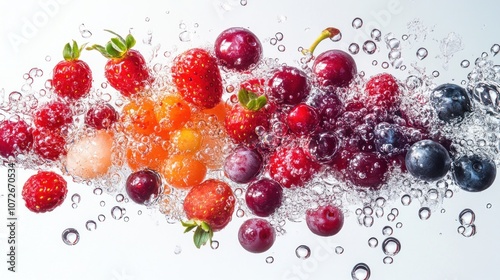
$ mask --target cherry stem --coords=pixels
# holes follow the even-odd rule
[[[328,27],[322,31],[320,35],[312,44],[309,49],[303,49],[302,52],[305,55],[309,54],[312,55],[314,51],[320,42],[328,38],[332,38],[337,35],[340,34],[340,30],[336,28],[330,27]]]

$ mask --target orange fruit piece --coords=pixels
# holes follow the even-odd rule
[[[187,103],[179,96],[169,94],[171,95],[165,95],[159,102],[158,106],[154,112],[162,130],[173,131],[182,128],[191,118],[191,109]]]
[[[156,117],[154,113],[155,104],[151,99],[147,98],[136,100],[132,100],[123,107],[122,114],[122,121],[124,125],[127,132],[132,133],[136,132],[145,135],[150,135],[155,132],[155,128],[158,124]]]
[[[161,170],[161,172],[168,184],[174,187],[182,189],[190,189],[191,187],[200,183],[204,180],[207,172],[207,168],[204,163],[200,161],[195,159],[192,155],[186,154],[187,155],[180,154],[178,155],[174,155],[165,161]]]
[[[188,153],[195,153],[200,149],[202,141],[202,137],[200,133],[194,129],[188,128],[184,128],[174,131],[171,135],[171,142],[175,152],[183,154]]]
[[[131,140],[131,142],[127,144],[126,156],[129,167],[134,171],[136,171],[147,168],[154,170],[159,170],[164,160],[167,159],[169,154],[167,148],[168,144],[163,144],[164,140],[155,140],[145,136],[139,139]]]

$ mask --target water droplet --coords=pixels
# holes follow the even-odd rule
[[[401,202],[403,206],[409,206],[411,203],[411,196],[407,194],[403,195],[401,198]]]
[[[359,49],[360,49],[359,45],[356,43],[351,43],[348,48],[349,52],[354,55],[359,53]]]
[[[116,199],[117,202],[123,202],[125,197],[124,196],[123,194],[117,194],[115,199]]]
[[[97,225],[95,221],[91,220],[88,220],[86,223],[86,228],[88,231],[92,231],[96,230]]]
[[[83,23],[79,26],[79,31],[82,37],[82,38],[86,38],[86,39],[91,37],[92,35],[92,33],[87,29]]]
[[[401,248],[401,246],[400,241],[393,237],[389,237],[383,241],[382,244],[382,249],[384,253],[388,256],[394,256],[398,254]]]
[[[129,221],[129,217],[127,216],[126,216],[123,218],[125,222],[128,222]]]
[[[75,209],[79,206],[78,205],[77,203],[72,203],[72,208]]]
[[[396,218],[399,214],[399,210],[396,208],[392,208],[391,211],[391,212]]]
[[[79,233],[76,229],[72,228],[66,228],[62,233],[62,239],[65,244],[70,245],[76,245],[79,241]]]
[[[420,207],[418,214],[419,214],[419,218],[422,220],[426,220],[430,218],[431,214],[431,210],[427,207],[422,207],[421,209]]]
[[[98,216],[98,220],[101,222],[104,222],[106,218],[105,215],[101,214]]]
[[[382,234],[385,236],[389,236],[393,234],[393,230],[392,227],[388,226],[385,226],[382,230]]]
[[[268,256],[268,258],[267,256],[265,260],[266,262],[266,263],[270,264],[274,262],[274,257],[270,256]]]
[[[422,60],[427,57],[428,53],[427,49],[422,47],[417,50],[416,55],[418,59]]]
[[[282,41],[284,37],[283,33],[279,32],[278,31],[275,35],[276,40],[278,41]]]
[[[396,222],[396,228],[402,228],[403,225],[402,222],[398,222],[397,224]]]
[[[182,250],[181,246],[177,245],[178,246],[175,246],[174,250],[174,254],[179,255],[182,251]]]
[[[179,35],[179,40],[182,42],[187,42],[191,41],[191,36],[190,32],[186,31],[182,31]]]
[[[243,209],[239,208],[238,210],[237,208],[236,215],[236,216],[240,218],[244,216],[245,215],[245,211]]]
[[[311,251],[309,247],[305,245],[301,245],[297,247],[295,251],[296,256],[300,259],[306,259],[310,257],[311,253]]]
[[[79,204],[81,200],[81,196],[80,195],[75,193],[75,194],[72,195],[71,200],[73,202],[78,204],[78,202]]]
[[[487,203],[486,206],[487,209],[491,209],[492,208],[492,204],[491,203]]]
[[[118,206],[114,206],[111,210],[111,215],[115,220],[119,220],[123,217],[125,213],[124,209]]]
[[[363,44],[363,51],[368,54],[374,54],[376,52],[377,48],[377,47],[374,41],[368,40]]]
[[[339,255],[343,253],[344,252],[344,248],[341,246],[337,246],[335,249],[335,253]]]
[[[370,277],[371,273],[370,269],[368,265],[364,263],[359,263],[354,266],[352,271],[351,274],[353,280],[368,280]]]
[[[377,29],[373,29],[370,34],[372,39],[377,42],[381,40],[381,31]]]
[[[408,40],[409,36],[407,34],[403,34],[401,38],[403,38],[401,39],[405,41]]]
[[[357,17],[358,18],[355,18],[352,22],[352,27],[356,29],[357,29],[361,28],[363,24],[363,20],[362,19]]]
[[[461,211],[459,215],[459,221],[461,225],[466,226],[473,225],[475,221],[475,213],[470,209],[465,209]]]
[[[274,46],[275,45],[276,45],[278,40],[275,38],[271,38],[270,40],[270,44]]]
[[[373,60],[372,63],[373,67],[374,66],[378,65],[378,61],[377,60]]]
[[[393,258],[388,256],[384,258],[383,261],[384,264],[392,264],[393,262]]]
[[[500,45],[498,44],[494,44],[491,48],[490,50],[494,57],[496,55],[500,52]]]
[[[150,20],[149,16],[148,18],[147,16],[145,19],[145,22],[149,22]]]
[[[371,237],[368,241],[368,245],[372,248],[376,248],[378,246],[378,242],[377,238],[373,237]]]
[[[339,33],[335,35],[331,38],[330,37],[331,41],[335,42],[339,42],[342,38],[342,34],[340,31]]]
[[[393,222],[396,218],[396,216],[394,214],[390,213],[387,215],[387,219],[389,222]]]
[[[286,48],[284,45],[279,45],[278,47],[278,51],[283,52],[287,49]]]
[[[462,226],[459,227],[458,231],[462,236],[466,237],[470,237],[474,236],[477,232],[476,226],[473,223],[472,225]]]
[[[371,216],[365,216],[363,219],[363,225],[366,227],[370,227],[372,226],[374,222],[374,218]]]
[[[462,60],[460,64],[461,67],[464,68],[468,68],[470,65],[470,61],[468,60]]]
[[[105,201],[100,201],[100,206],[103,207],[106,205]]]
[[[436,70],[432,72],[433,77],[439,77],[440,73],[440,72]]]
[[[389,67],[389,63],[384,61],[381,65],[383,69],[387,69]]]
[[[51,60],[51,56],[47,55],[45,58],[45,61],[50,62]]]
[[[242,6],[246,6],[247,4],[247,0],[240,0],[240,5]]]

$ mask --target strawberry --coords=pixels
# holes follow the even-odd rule
[[[225,122],[225,127],[228,134],[236,143],[252,144],[258,140],[258,136],[256,132],[257,127],[261,126],[267,129],[269,122],[269,114],[265,107],[267,100],[266,96],[260,94],[260,96],[243,88],[238,92],[238,99],[239,103],[234,105],[226,115]]]
[[[223,229],[231,220],[235,206],[235,197],[232,190],[228,184],[222,181],[214,179],[209,179],[193,187],[189,192],[185,198],[183,206],[186,215],[189,220],[181,223],[186,228],[185,233],[195,229],[194,238],[195,247],[199,248],[213,238],[213,232]]]
[[[202,109],[207,109],[215,107],[221,100],[223,91],[221,74],[217,64],[217,59],[204,49],[195,48],[187,51],[179,55],[175,58],[171,69],[173,81],[181,96],[188,102]]]
[[[391,108],[399,102],[400,95],[400,91],[398,83],[395,77],[390,74],[386,73],[381,73],[370,78],[366,84],[365,91],[368,96],[368,102],[385,108]]]
[[[104,47],[100,45],[94,45],[88,48],[90,50],[97,50],[105,57],[109,59],[105,66],[105,76],[110,85],[117,90],[124,96],[129,97],[141,91],[149,84],[153,81],[146,64],[146,61],[139,51],[132,49],[136,42],[135,38],[130,33],[124,38],[112,31],[106,30],[107,31],[117,36],[117,37],[111,39]]]
[[[292,145],[281,146],[269,156],[268,168],[271,177],[283,186],[287,188],[298,187],[303,187],[308,182],[309,182],[319,169],[320,165],[309,158],[306,152],[298,146],[291,144]]]
[[[32,212],[41,213],[51,211],[63,203],[67,193],[67,183],[63,177],[51,171],[39,171],[38,173],[30,177],[23,186],[22,195],[27,208]]]
[[[61,97],[76,100],[84,96],[89,93],[92,83],[92,73],[90,68],[87,63],[79,59],[82,49],[85,45],[79,47],[75,40],[73,44],[67,43],[64,48],[63,53],[64,60],[57,63],[53,70],[52,84],[54,88],[54,92]]]

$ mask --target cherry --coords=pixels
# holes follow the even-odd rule
[[[388,164],[386,160],[380,157],[376,153],[370,152],[359,152],[354,154],[352,158],[349,160],[348,167],[346,170],[349,178],[356,186],[367,188],[378,189],[385,182],[386,178],[386,174],[388,170]]]
[[[308,102],[308,104],[317,109],[318,114],[320,118],[320,127],[324,130],[333,130],[336,126],[337,118],[342,112],[343,105],[336,92],[332,89],[326,89],[325,91],[319,90],[315,90],[311,98]]]
[[[37,127],[42,127],[50,129],[56,129],[60,128],[65,125],[70,124],[72,121],[73,114],[71,109],[67,103],[59,101],[52,101],[41,106],[34,114],[34,122]]]
[[[309,229],[315,234],[321,236],[332,236],[338,233],[342,229],[344,222],[344,217],[343,213],[339,208],[332,205],[325,205],[319,207],[315,209],[310,209],[306,211],[306,223]]]
[[[249,30],[244,28],[234,27],[235,28],[230,28],[222,32],[215,40],[215,55],[218,59],[220,64],[226,68],[238,71],[242,71],[247,70],[256,66],[262,56],[262,45],[257,36]]]
[[[253,218],[244,222],[240,227],[238,233],[238,239],[242,247],[246,250],[253,253],[261,253],[266,251],[270,249],[273,245],[275,241],[276,235],[275,230],[268,221],[260,218]]]
[[[224,165],[224,172],[227,177],[233,181],[237,183],[248,183],[256,177],[260,171],[262,166],[262,158],[260,154],[255,150],[247,147],[242,146],[235,149],[226,159]]]
[[[104,103],[97,103],[90,108],[87,112],[85,119],[85,124],[96,129],[107,129],[111,127],[118,119],[118,112],[110,104]]]
[[[274,213],[276,209],[280,207],[282,203],[283,191],[281,186],[275,181],[267,178],[264,178],[253,182],[248,186],[245,197],[245,201],[249,209],[257,216],[263,217],[267,217]]]
[[[293,108],[287,115],[287,122],[288,126],[292,132],[298,135],[306,135],[310,134],[315,131],[318,126],[320,120],[315,108],[312,107],[304,103],[300,103]]]
[[[323,132],[321,133],[316,133],[311,136],[309,140],[308,147],[308,151],[312,158],[321,163],[326,163],[332,161],[338,149],[339,145],[339,141],[336,135],[332,132]]]
[[[12,156],[16,156],[29,150],[32,144],[33,140],[32,130],[25,121],[21,120],[16,121],[10,120],[2,120],[0,123],[0,156],[7,158]]]
[[[289,66],[283,66],[276,70],[275,70],[272,76],[268,82],[269,90],[269,98],[276,103],[281,104],[295,105],[306,99],[310,92],[311,88],[308,78],[305,72],[295,67]]]
[[[147,169],[145,170],[137,171],[129,175],[126,181],[126,191],[131,200],[139,204],[149,205],[151,203],[157,198],[160,192],[161,188],[161,178],[158,173],[152,170]]]

